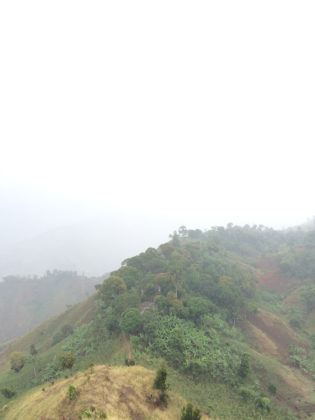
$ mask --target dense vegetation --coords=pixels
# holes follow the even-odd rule
[[[315,401],[307,394],[301,408],[296,408],[298,403],[293,397],[281,407],[277,401],[278,395],[284,403],[284,395],[295,392],[293,385],[286,382],[283,367],[298,378],[304,374],[303,384],[310,384],[315,373],[315,337],[314,332],[315,284],[315,258],[315,232],[305,230],[277,231],[260,226],[244,227],[229,225],[225,228],[215,227],[208,231],[180,229],[172,235],[170,241],[156,249],[150,248],[139,255],[128,259],[102,283],[98,285],[96,299],[91,301],[94,308],[93,316],[78,324],[64,317],[47,339],[46,333],[35,343],[36,354],[29,351],[20,372],[22,380],[18,386],[13,371],[0,379],[2,389],[20,393],[29,387],[51,381],[64,374],[59,358],[66,354],[74,363],[74,371],[85,368],[89,363],[136,364],[157,367],[162,359],[168,365],[170,386],[179,391],[197,407],[190,405],[182,409],[182,418],[199,418],[199,408],[210,415],[228,419],[294,419],[290,409],[303,416],[313,412]],[[278,353],[259,347],[259,336],[253,336],[255,331],[273,338],[280,349]],[[277,328],[278,322],[281,333],[274,333],[272,328]],[[269,319],[273,319],[271,327],[266,324]],[[3,394],[3,403],[7,400]]]

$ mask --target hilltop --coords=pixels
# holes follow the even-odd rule
[[[7,388],[15,391],[19,400],[30,388],[53,382],[66,375],[58,363],[58,356],[62,351],[71,352],[75,357],[74,371],[78,374],[90,363],[121,366],[131,361],[137,365],[156,370],[164,359],[167,365],[171,390],[197,406],[208,416],[229,420],[253,420],[259,418],[276,420],[292,420],[298,418],[311,418],[315,410],[314,378],[315,372],[315,285],[315,235],[313,231],[276,231],[263,227],[241,227],[230,225],[225,228],[217,227],[205,232],[183,228],[173,234],[169,242],[128,259],[97,287],[96,295],[68,310],[63,314],[41,325],[29,334],[13,343],[0,354],[0,389]],[[15,351],[22,351],[27,358],[19,374],[10,371],[10,356]],[[35,357],[29,354],[32,343],[38,352]],[[0,405],[8,404],[8,399],[0,394]]]
[[[66,379],[60,380],[54,383],[28,393],[15,402],[7,406],[3,411],[7,420],[20,418],[26,420],[40,419],[51,420],[64,418],[68,420],[74,420],[80,418],[106,418],[114,420],[143,420],[147,419],[166,420],[173,420],[178,419],[182,408],[188,403],[176,393],[170,391],[167,408],[158,403],[158,391],[153,388],[155,372],[138,366],[130,367],[95,366]],[[68,396],[69,386],[74,386],[78,395],[71,401]],[[204,415],[203,420],[210,418]]]

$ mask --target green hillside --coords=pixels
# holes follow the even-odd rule
[[[8,341],[23,335],[42,322],[55,315],[64,311],[68,305],[73,305],[85,299],[95,291],[94,285],[100,281],[96,279],[78,275],[76,272],[55,270],[47,273],[42,277],[27,278],[10,276],[5,278],[3,282],[0,282],[0,345]]]
[[[306,230],[276,231],[261,226],[243,227],[230,225],[225,228],[215,227],[208,231],[188,230],[183,226],[173,234],[171,240],[157,249],[150,248],[137,256],[127,259],[119,269],[97,287],[97,295],[69,309],[63,314],[41,325],[29,334],[13,343],[0,354],[0,406],[9,403],[8,390],[15,393],[10,399],[21,399],[26,391],[33,387],[45,387],[68,374],[60,362],[61,354],[71,354],[75,359],[74,372],[84,371],[89,364],[118,366],[134,364],[157,370],[163,360],[167,365],[169,388],[199,408],[210,417],[230,420],[315,418],[315,350],[315,232]],[[13,352],[23,352],[21,366],[12,366]]]

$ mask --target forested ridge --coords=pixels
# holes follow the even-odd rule
[[[230,224],[225,227],[214,227],[207,231],[187,229],[183,226],[171,235],[169,242],[125,260],[119,268],[97,286],[96,295],[85,307],[90,315],[84,317],[84,311],[80,311],[80,321],[69,311],[44,328],[39,328],[31,335],[0,354],[1,375],[0,382],[6,388],[22,393],[31,386],[54,380],[63,375],[63,369],[57,359],[61,352],[71,353],[75,359],[74,371],[82,370],[88,363],[135,364],[156,368],[163,360],[168,367],[171,387],[176,390],[210,416],[228,419],[254,419],[258,418],[283,419],[305,418],[314,412],[315,402],[313,391],[315,374],[315,331],[314,318],[315,296],[315,231],[302,228],[278,231],[262,226],[235,226]],[[37,354],[26,356],[20,374],[24,381],[16,383],[16,374],[5,363],[14,349],[26,353],[30,344],[35,346]]]

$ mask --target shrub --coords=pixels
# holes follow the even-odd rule
[[[244,352],[241,358],[241,362],[239,368],[239,374],[242,378],[246,378],[248,376],[250,369],[249,358],[249,354]]]
[[[167,385],[166,381],[167,377],[167,371],[165,366],[164,364],[158,369],[154,382],[154,388],[160,390],[164,392],[167,390]]]
[[[119,323],[117,318],[118,317],[113,314],[109,314],[105,319],[105,321],[104,321],[106,329],[111,333],[113,333],[119,331],[120,329]]]
[[[76,386],[70,385],[68,389],[68,397],[70,401],[71,399],[71,401],[77,398],[78,394],[77,389],[74,387]]]
[[[69,369],[70,371],[71,377],[72,375],[72,368],[74,364],[76,359],[74,354],[71,352],[62,352],[58,357],[58,363],[61,369]]]
[[[166,406],[167,406],[167,404],[168,396],[166,391],[167,389],[167,385],[166,381],[167,375],[167,371],[165,366],[164,364],[158,369],[154,382],[154,388],[160,390],[159,400],[159,404]]]
[[[133,359],[125,358],[125,365],[128,366],[134,366],[135,364],[135,360]]]
[[[1,393],[2,393],[4,397],[10,399],[16,395],[16,392],[12,390],[11,390],[8,388],[3,388],[2,390],[1,388]]]
[[[273,395],[275,395],[277,393],[277,389],[276,385],[272,384],[271,383],[268,387],[269,392]]]
[[[261,398],[257,398],[255,403],[257,408],[261,409],[259,410],[270,412],[270,402],[269,398],[265,397],[259,397]]]
[[[185,408],[184,406],[182,409],[180,420],[200,420],[201,418],[201,413],[199,409],[192,406],[192,404],[188,403]]]
[[[51,347],[52,346],[53,346],[60,342],[67,337],[72,334],[73,334],[73,328],[69,325],[66,324],[56,333],[52,339]]]
[[[12,352],[10,356],[10,363],[11,369],[15,371],[15,372],[19,372],[23,367],[26,359],[24,353],[20,352]]]
[[[34,344],[31,344],[30,347],[30,353],[32,356],[36,356],[38,352]]]
[[[299,329],[301,328],[301,324],[299,320],[295,318],[293,319],[291,319],[290,322],[290,326],[293,328]]]
[[[251,389],[246,387],[240,387],[239,390],[238,390],[241,397],[244,402],[248,402],[250,400],[254,399],[256,397],[256,393]]]

